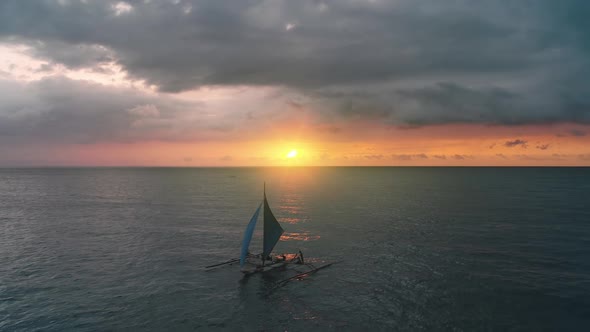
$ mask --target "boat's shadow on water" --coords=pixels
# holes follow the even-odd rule
[[[347,327],[346,321],[333,321],[308,303],[310,295],[301,285],[287,285],[281,282],[288,278],[301,274],[300,271],[286,269],[282,270],[250,275],[245,275],[238,281],[238,291],[239,305],[232,320],[239,325],[243,323],[244,330],[275,330],[278,325],[285,330],[302,330],[320,325],[336,327]],[[300,281],[308,278],[307,274],[295,280]]]
[[[245,274],[239,281],[239,285],[240,295],[244,294],[250,296],[252,295],[252,291],[256,289],[256,294],[259,299],[266,299],[272,292],[275,289],[278,282],[284,278],[281,276],[284,276],[286,271],[282,270],[280,271],[272,271],[264,273],[254,274]],[[243,298],[240,296],[241,300]]]
[[[239,302],[234,315],[231,320],[238,323],[238,325],[243,324],[242,328],[256,330],[265,330],[285,320],[285,310],[280,309],[291,301],[287,294],[281,294],[271,291],[276,283],[281,280],[281,273],[277,271],[271,272],[245,275],[239,280],[237,289]]]

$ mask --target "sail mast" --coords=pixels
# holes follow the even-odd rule
[[[264,206],[263,215],[263,226],[265,225],[264,220],[265,222],[264,217],[265,213],[264,212],[266,209],[266,204],[265,185],[265,180],[263,183],[263,202]],[[261,255],[262,263],[262,267],[263,265],[264,267],[266,258],[264,254],[264,247],[263,248],[263,252]],[[264,245],[265,239],[266,227],[263,227],[263,245]]]

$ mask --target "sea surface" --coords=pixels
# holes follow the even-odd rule
[[[392,331],[441,330],[464,331],[590,331],[590,168],[301,168],[60,168],[0,169],[0,331],[211,331]],[[286,232],[274,251],[281,253],[304,252],[306,260],[317,265],[342,261],[307,277],[273,288],[285,275],[281,272],[244,278],[236,264],[207,271],[205,266],[238,257],[244,228],[262,200],[264,181],[270,206]],[[261,222],[250,249],[261,251]]]

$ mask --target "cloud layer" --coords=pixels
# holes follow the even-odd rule
[[[466,164],[586,161],[590,120],[590,29],[590,3],[580,0],[552,1],[454,0],[450,1],[376,0],[193,0],[0,0],[0,154],[19,164],[18,152],[41,163],[44,157],[63,150],[108,153],[108,145],[118,145],[118,155],[125,155],[125,146],[142,146],[140,157],[158,145],[162,163],[172,157],[186,164],[198,164],[205,158],[211,163],[231,164],[268,162],[280,157],[282,146],[297,143],[306,147],[309,159],[328,164]],[[258,152],[251,154],[248,146],[255,144]],[[189,147],[200,145],[199,152]],[[70,155],[59,160],[66,163]]]
[[[212,85],[283,86],[307,97],[303,105],[327,117],[369,118],[395,125],[423,125],[453,123],[518,124],[566,122],[590,123],[590,45],[587,40],[590,28],[585,19],[590,13],[590,5],[585,1],[537,1],[529,2],[491,1],[375,1],[348,0],[344,1],[186,1],[132,1],[52,0],[37,1],[8,0],[0,2],[0,38],[6,42],[28,44],[32,56],[72,68],[92,68],[111,61],[120,65],[130,77],[143,80],[163,92],[179,92]]]

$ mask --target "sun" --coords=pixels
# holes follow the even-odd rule
[[[286,156],[287,158],[291,159],[296,157],[298,153],[297,150],[291,150],[291,152],[290,150]]]

